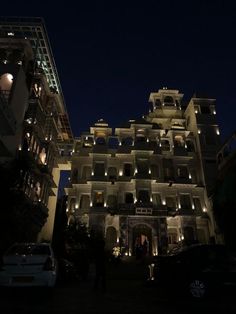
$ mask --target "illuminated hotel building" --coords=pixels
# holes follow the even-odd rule
[[[27,168],[21,170],[21,182],[18,189],[23,192],[32,209],[36,207],[32,223],[40,233],[39,239],[51,240],[53,229],[60,171],[70,169],[69,160],[73,145],[73,137],[70,126],[63,96],[52,52],[44,23],[41,18],[1,18],[0,25],[0,159],[1,163],[16,159],[27,164]],[[61,150],[65,152],[64,157],[60,157]],[[67,151],[69,156],[65,157]]]
[[[135,255],[137,247],[145,243],[148,254],[153,255],[165,252],[177,245],[185,243],[208,243],[215,240],[215,226],[208,198],[208,193],[211,189],[216,175],[216,153],[219,146],[219,130],[216,120],[215,100],[193,96],[187,105],[183,105],[182,101],[183,95],[179,91],[165,88],[151,94],[149,100],[150,104],[149,113],[139,119],[129,121],[113,130],[102,118],[93,125],[87,133],[82,133],[81,137],[76,139],[72,158],[72,167],[70,184],[66,189],[68,196],[68,205],[67,209],[68,223],[79,221],[86,224],[89,229],[102,234],[106,240],[106,247],[111,250],[114,246],[118,246],[128,255]]]

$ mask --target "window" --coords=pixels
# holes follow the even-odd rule
[[[127,137],[123,139],[122,140],[122,145],[127,146],[132,146],[133,144],[133,138],[131,137]]]
[[[167,106],[174,106],[174,101],[172,97],[170,96],[166,96],[164,99],[164,105]]]
[[[91,167],[89,166],[85,166],[83,167],[82,178],[85,179],[89,179],[91,176]]]
[[[170,144],[168,140],[163,140],[162,138],[161,143],[161,147],[163,151],[169,151],[170,149]]]
[[[119,145],[119,143],[118,138],[112,137],[110,137],[108,141],[108,147],[112,149],[117,149]]]
[[[108,176],[109,180],[113,180],[117,179],[117,169],[114,167],[109,167],[108,170]]]
[[[168,244],[177,244],[178,240],[177,242],[177,230],[174,228],[169,228],[168,231]]]
[[[70,211],[74,212],[73,211],[75,210],[75,206],[76,200],[75,198],[71,198],[70,203]]]
[[[148,203],[150,202],[149,191],[147,190],[140,190],[138,193],[138,202],[144,203]]]
[[[175,210],[176,208],[176,199],[173,195],[173,197],[168,197],[170,196],[166,197],[166,203],[167,209],[171,210]]]
[[[156,206],[160,206],[161,204],[161,197],[160,193],[154,193],[152,197],[153,200],[153,204]]]
[[[151,164],[151,170],[152,178],[158,178],[159,176],[159,170],[158,166],[153,164],[152,166]]]
[[[90,206],[90,199],[89,195],[83,194],[82,193],[80,200],[80,209],[88,209]]]
[[[134,202],[133,194],[131,193],[125,193],[125,203],[128,204],[133,204]]]
[[[97,162],[95,163],[94,172],[94,176],[95,176],[99,177],[104,176],[105,172],[105,167],[104,162]]]
[[[201,114],[211,114],[211,108],[207,105],[205,106],[201,106]]]
[[[98,207],[103,207],[104,205],[104,197],[103,192],[96,192],[94,193],[93,206]]]
[[[194,152],[195,151],[194,144],[192,140],[186,140],[187,151],[190,152]]]
[[[202,211],[202,207],[201,202],[199,197],[193,197],[193,201],[195,210],[200,211]]]
[[[174,138],[174,146],[177,147],[183,147],[184,145],[184,141],[182,136],[180,135],[176,135]]]
[[[182,194],[181,193],[180,198],[181,209],[188,209],[186,210],[192,209],[191,203],[190,196],[189,194]]]
[[[188,170],[186,166],[178,166],[177,169],[177,176],[180,178],[188,178]]]
[[[103,137],[98,137],[96,140],[96,144],[99,145],[105,145],[106,143],[105,138]]]
[[[137,162],[137,166],[138,174],[147,175],[148,175],[149,171],[149,169],[148,160],[146,159],[138,159]]]
[[[111,208],[116,208],[117,206],[117,196],[115,195],[108,195],[107,200],[107,206]]]
[[[124,163],[123,174],[124,176],[128,176],[129,177],[133,175],[132,170],[132,165],[127,163],[125,165]]]

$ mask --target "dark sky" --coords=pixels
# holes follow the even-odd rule
[[[185,94],[185,99],[189,99],[195,92],[200,92],[217,99],[217,114],[223,140],[236,129],[235,89],[236,85],[235,77],[236,73],[236,1],[204,0],[174,1],[128,1],[101,1],[47,1],[39,2],[29,1],[11,1],[1,4],[1,15],[10,16],[41,16],[45,19],[71,122],[74,135],[79,136],[82,131],[87,131],[90,126],[100,118],[104,118],[113,127],[117,126],[128,119],[137,117],[148,112],[149,107],[148,102],[149,93],[156,91],[164,86],[176,89]]]

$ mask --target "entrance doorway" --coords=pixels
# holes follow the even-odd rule
[[[137,256],[135,257],[137,258],[141,258],[150,255],[152,255],[152,229],[148,226],[144,224],[137,224],[133,229],[133,255]]]

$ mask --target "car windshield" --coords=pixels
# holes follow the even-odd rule
[[[8,250],[7,255],[50,255],[50,250],[49,246],[45,245],[23,244],[18,244],[13,246]]]

